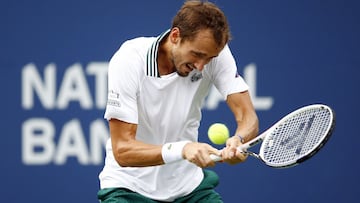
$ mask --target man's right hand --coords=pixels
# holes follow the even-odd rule
[[[217,149],[208,144],[204,143],[192,142],[186,144],[183,149],[183,158],[196,165],[202,168],[211,167],[215,166],[215,162],[210,158],[210,154],[221,156],[221,152]]]

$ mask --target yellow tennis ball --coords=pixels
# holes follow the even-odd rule
[[[225,125],[221,123],[215,123],[211,125],[208,130],[208,136],[211,142],[215,144],[220,145],[224,144],[229,137],[229,131],[226,125]]]

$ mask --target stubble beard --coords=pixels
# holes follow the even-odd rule
[[[175,69],[177,74],[182,77],[186,77],[190,74],[188,73],[181,72],[179,67],[177,66],[175,61],[176,61],[173,53],[172,53],[171,57],[172,56],[171,60],[173,65]]]

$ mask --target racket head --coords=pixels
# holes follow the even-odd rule
[[[300,108],[289,114],[280,120],[267,131],[260,148],[259,157],[269,166],[277,168],[285,168],[294,166],[308,159],[317,153],[324,145],[327,142],[333,131],[335,126],[335,115],[333,110],[329,106],[322,104],[315,104]]]

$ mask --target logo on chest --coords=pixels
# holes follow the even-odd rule
[[[191,82],[195,82],[202,78],[202,76],[203,78],[202,73],[194,73],[191,77]]]

